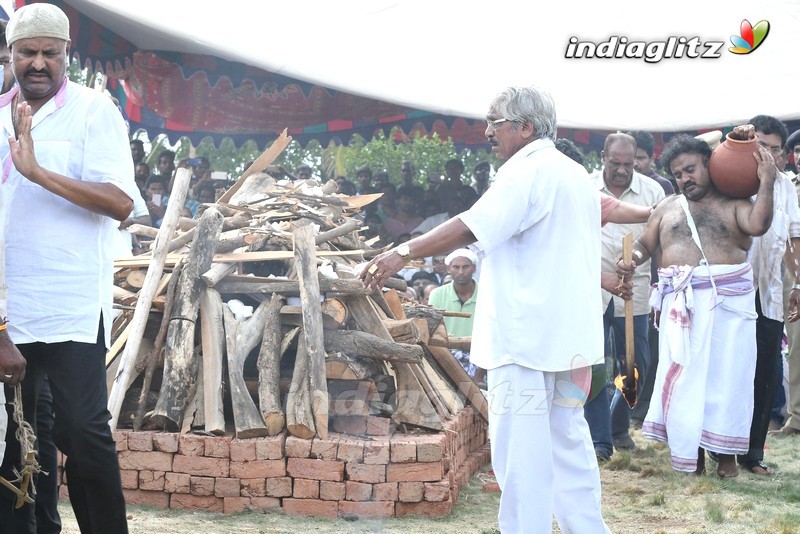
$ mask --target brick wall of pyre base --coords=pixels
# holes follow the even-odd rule
[[[330,433],[328,438],[304,440],[283,434],[273,437],[238,440],[228,436],[208,436],[147,431],[117,430],[115,434],[125,496],[128,503],[149,505],[153,507],[227,513],[249,510],[280,511],[289,514],[335,517],[383,517],[413,515],[444,516],[450,513],[462,486],[490,460],[486,422],[468,407],[445,423],[444,431],[435,433],[420,431],[362,438],[345,434]],[[66,484],[61,485],[61,497],[68,498]]]

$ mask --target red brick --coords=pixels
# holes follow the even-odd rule
[[[204,445],[206,437],[192,434],[184,434],[179,437],[178,453],[187,456],[203,456],[204,452]]]
[[[346,485],[342,482],[320,481],[319,496],[322,500],[330,500],[337,501],[344,500],[346,495]]]
[[[428,482],[424,483],[424,500],[434,502],[441,502],[450,499],[450,485],[448,480],[445,479],[438,482]]]
[[[250,506],[251,499],[248,497],[225,497],[223,500],[223,512],[227,514],[230,513],[242,512],[248,510]]]
[[[313,458],[325,460],[336,460],[338,447],[339,438],[330,436],[326,439],[314,438],[312,442],[311,455]]]
[[[251,501],[250,505],[252,510],[267,512],[274,512],[281,511],[281,499],[270,497],[254,497],[249,500]]]
[[[178,452],[178,444],[179,434],[175,433],[155,433],[153,436],[153,449],[157,451],[172,453]]]
[[[348,462],[345,467],[348,481],[349,480],[368,483],[381,483],[386,482],[386,466],[381,464],[371,465]]]
[[[387,436],[391,434],[391,420],[385,417],[371,416],[366,416],[366,434],[373,436]]]
[[[368,441],[364,443],[364,464],[388,464],[390,461],[390,441],[385,438],[379,438],[372,441]]]
[[[395,515],[398,517],[413,515],[427,517],[441,517],[449,515],[452,511],[453,501],[433,502],[422,501],[417,503],[411,503],[397,502],[395,508]]]
[[[230,461],[230,476],[241,478],[265,478],[280,477],[286,474],[285,462],[282,458],[281,460],[264,460],[242,461],[244,462],[234,461]]]
[[[127,437],[130,431],[126,430],[118,430],[113,432],[113,438],[115,442],[116,451],[123,451],[128,450],[127,443]],[[58,465],[64,465],[62,463]]]
[[[206,436],[204,444],[204,455],[208,457],[223,458],[229,458],[231,454],[230,450],[231,438],[226,436],[218,436],[210,437]]]
[[[318,499],[320,496],[320,480],[315,480],[303,479],[295,478],[293,481],[293,497],[301,499]]]
[[[428,463],[398,464],[391,463],[387,467],[387,476],[386,480],[389,482],[395,482],[418,481],[423,482],[427,481],[432,482],[441,480],[444,476],[442,462],[430,462]]]
[[[155,491],[163,491],[165,483],[165,471],[159,471],[143,470],[139,472],[139,489]]]
[[[224,511],[224,502],[222,498],[210,496],[199,496],[175,493],[170,498],[170,508],[174,509],[189,510],[220,513]]]
[[[300,515],[336,518],[338,514],[338,502],[334,501],[326,501],[311,499],[300,499],[286,498],[282,501],[284,513],[291,515]]]
[[[128,450],[135,451],[143,451],[148,452],[153,450],[153,432],[132,432],[128,434],[127,445]]]
[[[311,454],[312,443],[312,439],[304,439],[293,436],[287,436],[285,442],[285,456],[289,458],[309,458]]]
[[[248,497],[262,497],[266,496],[266,478],[249,478],[247,479],[241,479],[241,496]]]
[[[395,502],[361,502],[341,501],[339,504],[339,515],[343,517],[356,517],[360,518],[375,517],[392,517],[395,512]]]
[[[143,470],[173,471],[173,454],[164,452],[121,451],[118,454],[120,469]]]
[[[284,457],[285,440],[286,438],[285,434],[282,433],[272,437],[265,437],[257,439],[255,443],[256,451],[256,459],[261,460],[276,460]]]
[[[369,501],[372,497],[372,484],[350,481],[345,481],[346,491],[346,500],[351,501]]]
[[[186,494],[190,493],[190,482],[191,476],[187,474],[166,472],[165,477],[165,482],[164,491],[170,493],[182,493]]]
[[[190,480],[190,494],[197,496],[214,496],[215,478],[209,477],[192,476]]]
[[[364,445],[363,441],[354,439],[342,438],[339,442],[337,454],[337,458],[342,461],[349,462],[363,462],[364,452]]]
[[[123,489],[124,499],[127,504],[141,505],[145,505],[160,509],[169,509],[170,495],[160,491],[149,491],[139,490]]]
[[[266,478],[266,495],[272,497],[288,497],[292,495],[292,478],[288,477],[278,477],[274,478]]]
[[[427,435],[417,437],[417,462],[437,462],[443,459],[444,455],[444,438],[440,435]]]
[[[373,487],[372,501],[397,501],[399,497],[399,487],[397,482],[387,483],[375,484]]]
[[[235,478],[229,478],[221,477],[215,479],[214,494],[215,496],[224,498],[227,497],[237,497],[241,495],[240,490],[241,485],[239,479]]]
[[[230,458],[232,462],[246,462],[256,460],[255,443],[253,440],[243,440],[235,439],[230,442]]]
[[[399,501],[404,502],[418,502],[423,500],[424,494],[424,486],[422,482],[399,482]]]
[[[126,469],[120,471],[122,484],[122,489],[138,489],[139,471],[135,470],[130,470]]]
[[[344,469],[344,462],[309,459],[293,458],[288,458],[286,471],[289,476],[296,478],[303,478],[319,480],[339,481],[343,481]]]
[[[399,440],[392,439],[390,444],[391,456],[391,463],[397,463],[416,462],[417,458],[416,443],[407,438],[397,439]]]
[[[176,454],[173,460],[172,471],[179,473],[185,473],[197,476],[220,477],[228,477],[230,473],[229,460],[225,459],[212,458],[193,456],[187,456]],[[149,453],[153,455],[158,453]]]

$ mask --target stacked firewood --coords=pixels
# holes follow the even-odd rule
[[[187,431],[197,429],[218,435],[232,430],[238,438],[275,435],[286,430],[299,438],[326,437],[329,430],[354,434],[388,434],[401,423],[440,431],[443,421],[461,411],[467,401],[486,417],[487,404],[481,392],[451,354],[441,312],[427,307],[402,305],[403,281],[395,280],[392,288],[372,292],[357,277],[360,263],[375,252],[359,235],[360,223],[354,216],[373,196],[344,197],[312,181],[277,181],[266,174],[254,173],[241,178],[234,190],[204,210],[198,220],[182,219],[168,211],[160,230],[133,226],[129,230],[142,237],[155,237],[150,254],[116,261],[115,304],[121,312],[114,322],[112,347],[107,358],[112,426]],[[177,202],[181,202],[180,187],[188,187],[188,175],[176,178]],[[451,345],[462,347],[470,341],[460,338]]]

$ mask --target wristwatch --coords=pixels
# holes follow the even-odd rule
[[[406,262],[410,261],[411,257],[411,252],[409,246],[404,243],[395,248],[395,252]]]

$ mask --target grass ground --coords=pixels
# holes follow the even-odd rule
[[[777,468],[775,477],[765,477],[744,473],[733,479],[721,479],[712,473],[698,478],[675,472],[670,469],[668,450],[665,446],[645,440],[633,432],[639,449],[631,453],[618,453],[601,468],[605,520],[613,533],[689,534],[702,533],[725,534],[800,534],[800,437],[768,437],[766,456],[767,463]],[[421,518],[395,518],[379,520],[337,521],[272,514],[248,513],[226,515],[154,510],[136,506],[129,507],[129,524],[131,533],[197,534],[280,533],[352,533],[377,532],[389,534],[498,533],[496,516],[500,494],[481,492],[488,466],[464,488],[451,516],[437,519]],[[65,523],[64,534],[79,533],[69,505],[63,502],[60,508]],[[709,460],[706,467],[713,473],[716,465]]]

